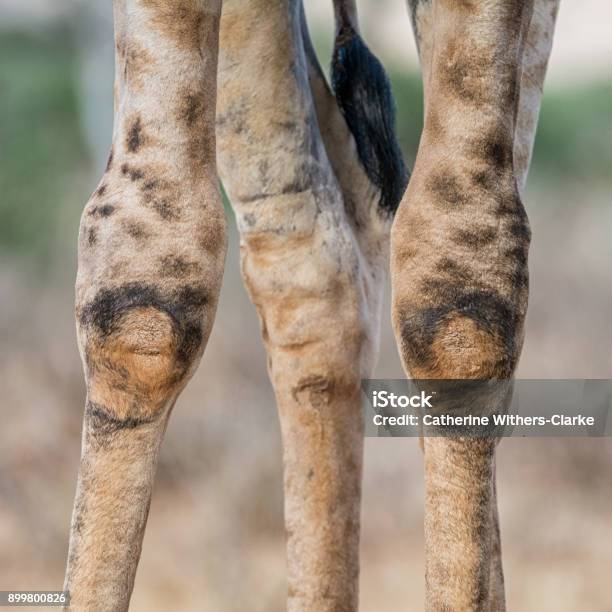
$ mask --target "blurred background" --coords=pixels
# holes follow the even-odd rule
[[[3,0],[0,9],[0,399],[4,424],[0,430],[0,589],[57,589],[61,588],[79,452],[84,389],[73,324],[73,292],[79,212],[97,183],[108,152],[112,120],[113,43],[110,2],[51,0]],[[273,612],[284,609],[285,577],[279,430],[255,313],[239,280],[236,227],[228,209],[231,228],[230,247],[217,319],[202,365],[176,406],[165,440],[131,609],[136,611]],[[562,3],[526,198],[533,234],[530,262],[532,288],[525,345],[518,375],[527,378],[612,378],[612,271],[612,36],[612,6],[596,0]],[[612,440],[508,439],[500,445],[498,459],[499,491],[509,610],[612,611],[609,577],[612,564]],[[365,460],[361,587],[362,611],[423,610],[422,456],[415,439],[367,439]],[[396,95],[400,139],[410,166],[414,162],[422,116],[421,86],[412,33],[403,0],[360,0],[364,36],[388,68]],[[332,43],[331,0],[306,0],[313,36],[326,66]],[[403,376],[387,317],[384,321],[378,377]]]

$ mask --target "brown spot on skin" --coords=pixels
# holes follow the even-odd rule
[[[143,171],[137,168],[132,167],[126,163],[123,163],[121,167],[121,171],[124,176],[129,176],[130,180],[134,182],[143,179],[145,175]]]
[[[143,191],[150,191],[154,190],[160,186],[160,181],[156,179],[151,179],[153,180],[148,180],[143,183],[142,188]]]
[[[441,123],[437,111],[434,109],[429,109],[426,118],[427,132],[431,139],[435,141],[439,140],[444,134],[444,128]]]
[[[105,193],[106,189],[106,185],[103,184],[98,187],[99,188],[95,191],[95,195],[98,197],[102,196]]]
[[[505,11],[504,15],[505,19],[504,30],[509,37],[518,36],[529,24],[532,14],[531,2],[527,4],[522,0],[511,0],[503,3],[502,7]]]
[[[169,277],[183,277],[189,274],[196,274],[200,271],[201,267],[197,262],[189,261],[180,256],[168,255],[160,259],[161,275]]]
[[[159,214],[161,218],[167,221],[172,220],[176,220],[180,218],[179,212],[168,200],[163,198],[159,199],[154,198],[147,201],[153,209]]]
[[[218,132],[222,130],[229,133],[237,135],[242,134],[247,131],[247,123],[248,111],[244,108],[244,104],[236,104],[225,109],[223,113],[216,116],[216,125]],[[260,164],[267,164],[265,159],[260,162]]]
[[[462,42],[452,38],[440,56],[439,65],[440,74],[439,79],[441,84],[448,93],[464,102],[481,105],[485,103],[490,95],[490,85],[486,77],[491,71],[491,65],[490,50],[477,48],[472,44]]]
[[[119,58],[123,58],[125,55],[126,45],[126,41],[125,37],[117,37],[115,41],[115,48],[116,54]]]
[[[510,225],[509,230],[510,234],[515,238],[522,244],[528,244],[531,239],[531,233],[530,228],[528,223],[525,218],[525,220],[519,220],[515,221]]]
[[[451,240],[455,243],[473,248],[481,248],[493,242],[497,236],[498,232],[496,227],[491,227],[477,228],[478,227],[467,230],[459,229],[453,230],[450,236]]]
[[[529,277],[528,270],[526,266],[526,256],[525,259],[525,264],[521,265],[519,261],[519,267],[514,267],[503,274],[503,277],[506,282],[517,291],[520,292],[527,290],[529,285]]]
[[[113,148],[111,146],[111,148],[107,162],[105,172],[109,172],[112,167],[114,154]]]
[[[132,123],[128,131],[126,139],[126,147],[129,153],[136,153],[142,147],[144,140],[144,135],[141,118],[137,117]]]
[[[92,247],[93,246],[97,243],[97,232],[96,228],[92,227],[88,229],[87,234],[87,242],[88,246]]]
[[[99,217],[109,217],[115,212],[116,208],[113,204],[105,204],[104,205],[92,207],[88,212],[88,216]]]
[[[500,198],[496,212],[498,217],[507,217],[515,219],[518,219],[528,227],[529,227],[526,213],[519,197],[515,192],[508,194],[500,194]]]
[[[473,12],[477,10],[480,4],[477,0],[441,0],[441,5],[445,7],[445,10],[458,10],[468,12]]]
[[[184,102],[184,106],[181,110],[181,117],[186,123],[188,127],[192,127],[201,115],[204,107],[203,99],[203,95],[191,94],[186,94]]]
[[[215,146],[215,131],[208,128],[208,121],[213,120],[205,104],[208,96],[204,89],[194,89],[190,88],[183,92],[180,103],[176,111],[177,120],[185,125],[188,136],[187,150],[190,161],[199,168],[206,164],[214,163],[216,157]]]
[[[84,524],[86,523],[86,500],[83,496],[76,499],[74,518],[74,522],[73,526],[75,531],[80,534],[82,532]]]
[[[208,297],[206,289],[203,285],[198,285],[194,286],[190,285],[181,286],[176,293],[176,299],[181,308],[186,309],[202,308],[204,306],[208,303]]]
[[[129,177],[131,181],[136,182],[144,181],[139,185],[143,196],[142,203],[156,211],[163,220],[176,220],[180,218],[180,212],[177,201],[177,195],[178,188],[175,183],[161,179],[154,178],[150,178],[151,173],[155,172],[163,174],[164,168],[154,168],[148,167],[144,169],[134,167],[125,163],[121,166],[122,174]]]
[[[466,146],[465,154],[468,159],[475,163],[475,167],[470,174],[472,184],[489,192],[497,197],[511,193],[513,197],[518,198],[515,192],[515,184],[513,162],[513,146],[512,139],[505,126],[495,126],[486,131],[481,135],[472,138]]]
[[[124,225],[124,229],[128,235],[138,241],[144,240],[150,237],[150,234],[145,224],[138,221],[127,221]]]
[[[483,189],[487,191],[492,191],[497,186],[498,182],[498,174],[488,169],[486,170],[480,170],[476,171],[471,174],[472,181],[474,185]]]
[[[397,246],[394,256],[396,263],[397,267],[401,269],[407,262],[413,259],[417,256],[418,252],[416,248],[407,244]]]
[[[499,39],[493,42],[468,30],[465,36],[459,36],[450,40],[441,55],[438,64],[441,85],[448,94],[464,102],[478,107],[506,108],[515,110],[518,99],[518,73],[516,63],[506,59],[507,53],[503,46],[504,36],[509,40],[519,36],[523,21],[530,13],[524,2],[518,0],[504,3],[495,9],[499,14],[495,17],[503,16],[503,22],[489,26],[499,28]],[[474,2],[474,10],[483,14],[474,17],[475,20],[487,19],[487,3]],[[458,7],[459,3],[451,2]]]
[[[473,157],[481,159],[495,169],[500,171],[509,168],[512,163],[512,142],[506,130],[502,128],[494,128],[483,136],[472,143],[472,153]]]
[[[504,254],[508,259],[519,264],[521,267],[526,268],[527,265],[528,251],[524,246],[518,246],[511,249],[505,251]]]
[[[124,71],[125,75],[124,79],[130,83],[131,90],[140,91],[147,79],[147,75],[156,59],[145,49],[133,41],[129,41],[127,51],[124,57]]]
[[[194,128],[188,146],[188,151],[189,157],[196,167],[201,167],[215,162],[215,135],[214,131]]]
[[[218,224],[207,224],[199,224],[196,234],[199,246],[206,252],[214,255],[218,254],[225,244],[225,233],[218,231]]]
[[[470,269],[447,257],[443,257],[435,264],[435,270],[440,273],[451,277],[455,282],[457,281],[468,282],[473,280],[473,275]]]
[[[101,206],[98,210],[98,214],[102,217],[108,217],[112,215],[115,211],[116,210],[115,206],[114,206],[110,204],[106,204]]]
[[[427,188],[432,192],[435,197],[435,202],[450,205],[462,205],[468,203],[468,198],[465,192],[461,186],[458,177],[448,170],[438,170],[427,180]]]
[[[162,36],[171,38],[178,47],[188,50],[198,50],[202,47],[209,48],[211,33],[217,34],[218,30],[219,15],[209,12],[205,12],[201,3],[195,0],[177,0],[173,2],[167,2],[167,0],[142,0],[142,5],[150,11],[150,23]]]

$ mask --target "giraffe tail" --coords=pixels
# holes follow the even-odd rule
[[[354,0],[334,0],[336,20],[336,35],[331,70],[331,79],[335,97],[355,140],[359,158],[369,178],[380,191],[379,207],[387,214],[392,216],[395,212],[407,186],[409,175],[397,140],[395,128],[395,105],[390,83],[382,64],[369,49],[358,32],[357,17]]]

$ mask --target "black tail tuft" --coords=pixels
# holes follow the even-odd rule
[[[339,29],[336,40],[332,63],[332,84],[338,104],[355,139],[359,157],[369,178],[380,191],[380,208],[390,215],[394,214],[405,191],[409,177],[395,133],[395,107],[389,80],[380,62],[372,53],[360,37],[348,24]]]

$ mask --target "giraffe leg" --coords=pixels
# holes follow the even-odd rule
[[[389,216],[377,207],[381,196],[359,164],[356,147],[341,113],[322,78],[308,45],[300,0],[226,0],[222,16],[218,124],[220,172],[233,205],[241,235],[242,274],[250,296],[258,311],[267,352],[269,374],[275,390],[283,440],[285,506],[288,570],[288,609],[292,612],[351,612],[357,609],[361,472],[363,440],[360,401],[360,379],[370,373],[376,355],[381,291]],[[362,193],[348,199],[340,184],[351,183],[350,176],[363,187]],[[336,146],[335,137],[344,139],[347,149]],[[333,170],[343,169],[342,180]]]
[[[415,378],[510,379],[521,351],[527,298],[527,253],[530,234],[527,219],[519,194],[513,152],[525,32],[531,17],[531,2],[482,2],[411,2],[422,59],[427,59],[425,68],[425,125],[411,183],[398,211],[393,227],[391,253],[394,327],[405,369]],[[427,438],[424,443],[426,479],[426,601],[428,610],[489,610],[493,599],[503,611],[502,577],[498,541],[494,528],[496,513],[493,485],[494,444],[491,440]],[[489,577],[493,568],[497,575],[494,581]]]
[[[518,62],[520,66],[520,91],[518,104],[515,108],[516,120],[514,127],[513,158],[513,171],[519,191],[523,190],[530,161],[547,62],[551,50],[555,20],[559,3],[558,0],[534,0],[531,21],[525,16],[521,23],[521,32],[522,62]],[[441,95],[431,93],[432,85],[435,90],[438,79],[431,77],[434,53],[434,29],[437,25],[437,20],[445,19],[442,13],[436,18],[435,8],[439,6],[438,2],[426,0],[408,0],[409,7],[419,51],[423,75],[426,104],[431,95]],[[491,507],[491,543],[489,548],[490,562],[489,609],[497,612],[505,610],[504,585],[496,494],[493,468]],[[469,82],[465,79],[471,75],[467,73],[457,75],[469,86]]]
[[[499,515],[497,499],[496,473],[496,466],[494,461],[492,470],[491,487],[491,524],[490,573],[489,596],[490,600],[489,607],[489,612],[505,612],[506,608],[505,603],[505,591],[501,549],[501,542],[499,522]]]
[[[558,11],[560,0],[534,0],[532,15],[524,37],[524,44],[520,85],[520,91],[516,122],[513,154],[514,160],[514,170],[519,190],[522,194],[527,178],[535,136],[545,76],[549,58],[552,48],[556,18]]]
[[[212,326],[219,292],[226,245],[225,222],[216,179],[214,126],[220,0],[186,0],[176,4],[155,0],[114,0],[116,53],[115,118],[112,151],[103,179],[83,211],[80,230],[76,306],[78,337],[85,370],[87,396],[83,428],[82,452],[71,531],[65,586],[71,593],[71,610],[128,610],[148,512],[158,453],[171,408],[198,364]]]
[[[439,437],[424,438],[426,485],[425,522],[426,570],[426,609],[433,611],[488,611],[491,550],[492,489],[491,489],[494,441],[489,439],[450,439]]]

